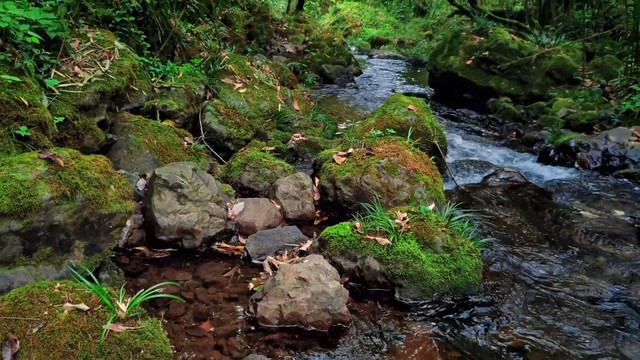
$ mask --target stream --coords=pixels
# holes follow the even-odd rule
[[[481,124],[491,123],[492,118],[461,109],[452,109],[431,101],[432,110],[445,130],[448,142],[447,162],[455,175],[455,181],[446,176],[447,197],[450,201],[463,202],[484,216],[482,228],[489,241],[483,251],[484,277],[483,291],[474,297],[447,298],[427,303],[407,313],[408,319],[429,328],[422,332],[425,343],[438,344],[435,358],[514,359],[576,359],[581,358],[614,359],[640,359],[640,251],[638,237],[640,186],[590,172],[538,164],[535,155],[515,151],[502,144],[498,130]],[[356,84],[345,88],[326,86],[321,88],[321,105],[329,106],[337,102],[366,114],[374,110],[395,92],[429,99],[434,93],[427,85],[427,70],[410,68],[403,60],[358,58],[366,63],[363,74],[356,79]],[[485,176],[500,168],[512,169],[521,173],[530,183],[499,187],[479,184]],[[418,359],[427,357],[401,356],[408,359]]]

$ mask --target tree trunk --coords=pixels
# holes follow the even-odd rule
[[[285,12],[286,13],[288,14],[289,13],[292,11],[292,0],[288,0]]]
[[[296,10],[300,12],[303,12],[304,8],[305,0],[297,0],[297,3]]]

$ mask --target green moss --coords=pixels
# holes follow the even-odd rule
[[[609,81],[614,79],[618,77],[623,68],[623,64],[618,58],[610,54],[608,54],[602,57],[595,57],[588,65],[586,69],[589,74],[596,80],[602,80]]]
[[[265,183],[273,184],[281,177],[287,176],[295,173],[295,169],[290,165],[274,156],[270,153],[262,151],[256,148],[250,146],[244,151],[240,151],[231,158],[227,164],[223,166],[220,176],[223,182],[236,186],[242,183],[242,178],[244,174],[251,174],[253,175],[248,185],[257,185]]]
[[[534,44],[513,34],[502,28],[494,27],[490,33],[474,33],[468,29],[453,26],[440,41],[433,53],[431,64],[432,70],[436,72],[449,70],[479,85],[493,88],[501,95],[509,96],[516,101],[540,98],[553,86],[563,85],[570,80],[578,69],[578,65],[582,59],[582,53],[578,45],[567,45],[549,51],[539,48]]]
[[[184,130],[175,128],[169,124],[161,123],[139,116],[126,115],[121,125],[124,131],[132,136],[147,151],[152,154],[157,158],[161,165],[165,165],[173,162],[190,161],[197,163],[201,168],[205,168],[207,163],[206,156],[200,148],[193,146],[185,146],[185,137],[194,138],[190,133]]]
[[[431,112],[429,107],[423,100],[413,97],[408,97],[398,93],[393,95],[380,107],[370,115],[367,119],[357,126],[356,131],[356,136],[362,137],[370,137],[370,130],[376,130],[384,132],[388,129],[395,131],[394,135],[405,138],[405,140],[410,130],[412,141],[418,140],[418,147],[430,154],[439,156],[439,153],[432,142],[436,141],[446,155],[447,144],[446,139],[440,125]]]
[[[331,256],[344,253],[358,255],[370,255],[382,265],[383,271],[395,284],[412,290],[426,297],[442,296],[448,294],[468,294],[478,289],[481,278],[481,262],[480,251],[472,243],[453,230],[445,227],[443,220],[433,213],[426,215],[410,212],[409,217],[412,230],[402,235],[390,245],[383,246],[374,241],[365,239],[364,235],[385,236],[384,234],[374,233],[361,235],[353,231],[353,223],[348,222],[327,228],[321,235],[321,241],[326,244],[325,252]]]
[[[126,326],[140,326],[140,329],[119,334],[111,333],[101,344],[99,341],[103,326],[107,321],[110,314],[91,300],[91,295],[81,289],[79,285],[70,281],[61,281],[57,282],[39,282],[19,288],[0,298],[0,315],[13,318],[15,320],[0,322],[0,332],[4,334],[13,333],[20,341],[20,350],[15,359],[163,359],[172,359],[173,355],[169,341],[158,320],[151,319],[144,315],[126,321]],[[73,303],[85,303],[93,309],[87,312],[75,311],[65,314],[61,306],[65,303],[67,294],[73,299]],[[41,322],[45,325],[36,332],[31,331]],[[23,320],[19,318],[36,318],[42,321]]]
[[[522,111],[512,104],[511,98],[502,97],[498,99],[490,99],[487,104],[489,108],[497,119],[509,122],[523,122],[524,120],[522,115]]]
[[[14,218],[22,218],[37,210],[42,203],[45,196],[51,195],[59,202],[69,202],[73,203],[79,200],[96,210],[103,210],[107,212],[133,212],[132,191],[126,180],[115,173],[109,160],[99,155],[83,155],[74,150],[54,147],[52,151],[60,156],[64,163],[64,167],[60,167],[45,159],[38,159],[38,152],[32,152],[0,158],[0,192],[0,216]]]
[[[439,202],[444,200],[443,182],[440,173],[429,157],[419,150],[412,149],[407,143],[396,138],[389,138],[375,141],[365,141],[369,149],[359,148],[355,149],[345,162],[340,165],[333,160],[333,154],[344,149],[338,149],[323,151],[316,158],[316,162],[322,165],[318,177],[322,180],[336,185],[343,182],[350,183],[352,178],[360,178],[367,176],[373,183],[372,185],[380,190],[379,194],[384,199],[393,199],[398,196],[396,188],[389,182],[388,175],[397,176],[400,167],[412,174],[408,180],[410,185],[419,185],[427,197],[434,201]],[[383,166],[384,170],[379,169]]]
[[[528,120],[534,120],[538,119],[543,116],[548,114],[547,103],[543,101],[539,101],[528,105],[524,107],[524,111]]]
[[[16,81],[0,78],[0,115],[0,155],[8,155],[20,151],[28,150],[30,145],[37,148],[52,146],[53,124],[53,118],[44,104],[44,91],[35,79],[24,76],[21,72],[14,68],[10,62],[3,59],[0,63],[0,74],[17,77],[21,80]],[[26,126],[30,135],[22,137],[14,132],[22,126]]]

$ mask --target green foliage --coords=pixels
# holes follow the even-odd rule
[[[431,208],[429,205],[422,204],[417,207],[422,214],[436,213],[444,220],[445,227],[454,229],[473,244],[478,247],[481,248],[487,240],[481,238],[478,226],[483,224],[475,210],[464,209],[461,204],[448,202],[447,203]]]
[[[17,63],[28,75],[34,76],[37,68],[42,74],[56,63],[56,57],[50,52],[57,50],[63,40],[69,37],[69,32],[64,22],[55,13],[59,1],[51,0],[40,1],[37,6],[26,0],[17,1],[0,1],[0,21],[1,37],[19,51],[21,56]]]
[[[392,242],[399,240],[401,233],[401,228],[389,216],[387,211],[381,201],[379,196],[376,195],[376,197],[372,203],[363,203],[362,206],[364,210],[364,215],[360,215],[356,216],[356,220],[365,226],[364,231],[368,232],[372,231],[385,233],[389,240]]]
[[[14,131],[14,133],[15,133],[22,136],[30,136],[31,134],[28,130],[27,126],[23,126],[25,125],[21,126],[20,127],[19,129]]]
[[[132,317],[140,315],[144,313],[140,308],[141,304],[155,298],[168,298],[184,302],[186,300],[174,295],[162,293],[163,287],[167,285],[180,285],[174,282],[165,282],[157,284],[145,290],[140,290],[133,296],[127,299],[125,288],[126,283],[121,286],[117,296],[107,287],[102,284],[89,269],[82,265],[81,266],[89,277],[85,277],[72,267],[68,267],[76,281],[88,292],[97,297],[108,310],[112,314],[105,325],[100,339],[101,343],[108,331],[108,326],[117,318],[123,320]]]

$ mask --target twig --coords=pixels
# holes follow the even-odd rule
[[[453,173],[446,161],[446,157],[442,151],[437,141],[428,141],[436,145],[437,148],[440,154],[441,155],[445,165],[452,179],[456,185],[456,187],[462,190],[463,191],[465,191],[457,182]]]
[[[201,139],[202,141],[208,149],[216,155],[220,161],[221,161],[225,164],[227,164],[227,163],[216,151],[212,149],[206,141],[205,138],[203,129],[202,118],[201,113],[202,115],[202,105],[200,105],[200,107],[198,115],[199,123],[201,132],[201,136],[197,139]]]

